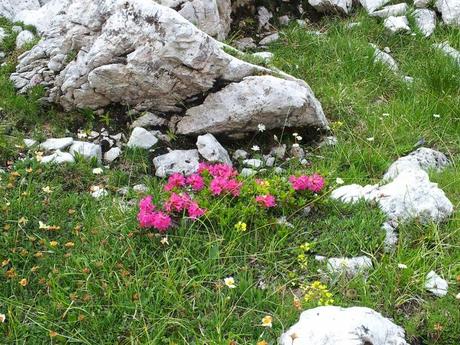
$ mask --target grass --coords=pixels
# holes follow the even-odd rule
[[[117,188],[144,182],[157,200],[164,182],[153,177],[148,152],[125,150],[120,162],[100,175],[92,174],[93,163],[80,160],[72,166],[41,166],[33,159],[34,153],[15,147],[23,136],[60,134],[82,122],[79,114],[63,115],[56,109],[47,109],[39,104],[40,90],[35,90],[29,95],[16,95],[7,78],[12,66],[0,70],[0,105],[8,139],[1,149],[1,164],[10,168],[0,179],[0,258],[1,262],[0,313],[5,313],[8,321],[0,326],[3,344],[82,343],[87,344],[253,344],[263,339],[273,345],[282,331],[297,320],[300,312],[292,303],[300,294],[299,285],[323,278],[317,271],[325,268],[313,259],[313,255],[339,256],[368,255],[373,259],[374,268],[367,277],[359,276],[351,280],[335,279],[326,282],[337,306],[368,306],[393,319],[406,330],[407,340],[412,344],[456,344],[460,338],[458,291],[460,271],[460,193],[459,150],[460,68],[431,48],[433,43],[447,40],[459,49],[460,35],[459,29],[439,27],[433,37],[403,36],[388,37],[378,21],[359,14],[352,19],[363,24],[346,30],[347,19],[328,18],[304,30],[294,25],[284,31],[281,42],[271,45],[275,66],[308,82],[322,103],[339,143],[335,147],[308,148],[311,167],[305,168],[293,161],[285,165],[287,173],[317,171],[326,177],[328,191],[316,198],[284,204],[275,211],[259,212],[247,196],[236,200],[207,198],[209,213],[201,222],[184,221],[167,235],[169,244],[161,244],[162,236],[139,230],[134,205],[140,197],[131,190],[125,197],[116,193]],[[413,150],[416,142],[421,138],[431,147],[444,151],[453,162],[443,173],[431,173],[431,179],[440,185],[454,205],[455,213],[446,224],[423,225],[414,222],[400,226],[400,240],[394,253],[384,253],[381,226],[384,217],[376,207],[363,203],[351,206],[329,200],[326,194],[335,187],[336,176],[350,183],[377,183],[392,160]],[[374,64],[369,43],[390,47],[402,73],[416,78],[412,85],[407,85],[381,65]],[[432,269],[449,281],[450,288],[447,297],[437,298],[424,290],[424,276]],[[110,192],[110,197],[94,200],[88,192],[92,185],[104,185]],[[299,262],[299,246],[306,242],[313,244],[305,262]],[[264,176],[277,188],[286,182],[268,171]],[[265,315],[273,315],[273,328],[264,328],[259,325]],[[39,221],[61,227],[57,232],[39,229]],[[236,278],[236,289],[227,289],[222,280],[229,276]],[[285,215],[294,227],[276,225],[276,218]],[[248,223],[247,232],[239,232],[233,227],[239,220]],[[260,134],[254,139],[263,147],[269,136]],[[300,211],[306,203],[311,204],[312,211],[306,216]],[[325,34],[316,36],[307,32],[319,29]],[[313,302],[305,302],[303,308],[315,307]],[[404,271],[398,268],[399,262],[408,265]],[[27,286],[20,285],[21,279],[27,279]],[[49,185],[51,194],[42,190]],[[9,54],[16,54],[5,45]],[[283,141],[290,141],[286,133]]]

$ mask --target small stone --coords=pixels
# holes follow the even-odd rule
[[[424,8],[428,7],[428,6],[431,1],[432,0],[414,0],[414,6],[417,8]]]
[[[304,149],[299,146],[295,144],[291,147],[290,151],[290,155],[295,158],[302,159],[305,157],[305,153]]]
[[[64,137],[66,138],[52,138],[48,139],[44,142],[39,145],[40,148],[46,151],[58,150],[62,150],[72,145],[74,141],[73,138],[69,137]]]
[[[409,84],[412,84],[414,82],[414,78],[409,76],[404,76],[403,79],[403,81]]]
[[[108,163],[111,163],[117,159],[121,154],[121,149],[118,147],[113,147],[108,151],[104,153],[104,161]]]
[[[278,18],[278,20],[279,24],[285,26],[289,25],[290,19],[288,15],[285,15]]]
[[[27,148],[29,148],[37,144],[37,141],[32,139],[24,139],[24,143]]]
[[[384,20],[384,26],[390,33],[394,34],[402,32],[410,32],[411,30],[409,26],[407,25],[409,24],[407,19],[406,16],[390,16]]]
[[[297,19],[296,22],[299,26],[299,27],[304,28],[308,25],[307,24],[305,20]]]
[[[20,49],[22,48],[28,43],[32,42],[35,38],[34,34],[31,32],[27,30],[24,30],[19,33],[16,38],[16,49]]]
[[[264,46],[274,42],[278,40],[279,40],[279,33],[276,33],[269,35],[263,38],[259,43],[260,46]]]
[[[239,149],[235,151],[232,156],[234,160],[245,159],[247,158],[248,154],[248,152],[244,150],[240,149]]]
[[[129,187],[125,187],[127,186],[123,187],[117,189],[117,193],[123,196],[127,195],[129,192]]]
[[[243,160],[243,164],[246,166],[253,168],[257,168],[255,169],[262,167],[263,163],[260,159],[245,159],[247,160]]]
[[[432,35],[436,27],[436,14],[434,11],[427,9],[416,9],[413,13],[414,20],[416,25],[422,34],[426,37],[428,37]]]
[[[352,278],[360,273],[364,273],[373,268],[372,261],[369,257],[365,256],[358,256],[360,257],[346,258],[329,258],[327,265],[328,270],[333,274],[344,275],[348,278]]]
[[[284,173],[284,169],[280,167],[275,167],[273,171],[277,174],[279,174],[279,175]]]
[[[269,28],[269,22],[272,17],[273,19],[273,14],[264,7],[262,6],[261,6],[257,8],[257,13],[259,25],[259,30],[265,29]]]
[[[70,148],[69,152],[74,156],[78,155],[86,159],[89,159],[96,158],[98,162],[100,162],[102,158],[102,153],[101,146],[97,144],[86,142],[78,141],[74,141],[74,142]]]
[[[265,166],[269,167],[273,167],[275,163],[275,157],[270,157],[272,156],[268,157],[265,161]]]
[[[148,191],[148,187],[146,185],[142,184],[138,184],[134,186],[133,185],[133,190],[137,193],[146,193]]]
[[[11,28],[11,29],[13,33],[19,33],[23,31],[23,30],[21,26],[16,25]]]
[[[243,168],[240,173],[240,176],[243,177],[251,177],[257,174],[257,171],[254,170],[249,168]]]
[[[439,297],[442,297],[446,295],[448,291],[448,285],[447,281],[443,279],[437,274],[433,271],[430,271],[427,275],[426,277],[425,288],[429,291],[435,295]]]
[[[74,162],[74,158],[70,153],[59,151],[61,150],[57,150],[52,154],[47,156],[43,156],[40,162],[42,164],[47,164],[52,163],[59,164],[68,163],[72,163]]]
[[[235,41],[234,44],[235,47],[240,50],[243,51],[257,48],[257,46],[255,43],[253,38],[249,37],[245,37]]]
[[[158,142],[158,140],[152,133],[141,127],[136,127],[132,132],[128,142],[127,146],[131,148],[138,148],[149,149],[153,146]]]
[[[280,145],[273,147],[270,151],[270,155],[271,155],[279,159],[283,159],[285,157],[286,153],[286,148],[287,148],[286,144],[280,144]]]
[[[133,128],[139,127],[146,128],[153,127],[157,127],[166,125],[167,121],[164,119],[155,114],[150,112],[146,112],[142,116],[138,118],[132,123],[130,127]]]
[[[398,16],[405,15],[409,7],[406,3],[401,3],[393,5],[387,6],[378,11],[376,11],[370,14],[370,16],[378,17],[383,18],[387,18],[391,16]]]
[[[168,153],[154,158],[153,161],[156,171],[156,176],[161,177],[165,177],[170,175],[174,173],[181,173],[185,175],[189,175],[196,172],[199,166],[199,155],[198,150],[175,150]]]
[[[98,199],[102,198],[108,195],[108,191],[105,189],[101,187],[97,186],[92,186],[90,190],[92,191],[90,193],[93,198]]]
[[[459,51],[454,48],[450,46],[448,42],[442,42],[444,43],[434,44],[433,46],[434,48],[439,49],[446,55],[450,57],[460,66],[460,51]]]
[[[398,68],[399,70],[398,65],[392,56],[379,49],[373,44],[370,45],[375,49],[374,56],[374,62],[377,63],[377,62],[381,63],[385,65],[391,70],[397,74]]]
[[[207,161],[212,162],[219,162],[224,163],[231,166],[232,164],[231,160],[228,153],[225,149],[217,140],[213,135],[208,133],[204,135],[198,136],[196,144],[197,148],[199,152]]]
[[[251,54],[255,57],[261,58],[268,62],[272,60],[274,55],[273,53],[269,52],[259,52]]]

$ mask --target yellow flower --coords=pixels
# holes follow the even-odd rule
[[[165,237],[161,239],[160,242],[161,244],[165,245],[169,245],[168,238],[169,237]]]
[[[58,246],[58,242],[53,240],[54,241],[50,241],[50,243],[49,243],[51,247],[55,247]]]
[[[262,326],[265,327],[272,327],[272,323],[273,319],[272,316],[268,315],[267,315],[262,318]]]
[[[20,280],[19,284],[23,287],[27,286],[28,284],[28,283],[27,279],[24,278]]]
[[[247,224],[243,222],[239,221],[239,222],[235,224],[235,229],[239,231],[242,231],[243,232],[247,230]]]
[[[44,187],[42,189],[43,192],[48,194],[52,193],[52,191],[50,187],[48,186]]]
[[[0,314],[0,323],[4,323],[6,319],[6,315],[4,314]]]
[[[228,277],[224,279],[224,282],[227,287],[231,289],[236,288],[235,281],[233,277]]]
[[[57,335],[58,337],[58,333],[54,331],[49,331],[49,336],[52,338],[56,337]]]
[[[262,341],[258,341],[257,344],[258,345],[269,345],[268,342],[264,341],[266,340],[260,340]]]
[[[51,227],[48,225],[47,225],[41,221],[39,221],[39,229],[42,229],[47,230]]]
[[[25,225],[29,222],[28,221],[25,217],[21,217],[18,221],[18,224],[21,225]]]
[[[33,172],[33,169],[32,168],[28,168],[27,167],[26,172],[29,173]]]
[[[68,242],[63,245],[67,248],[72,248],[76,245],[72,242]]]

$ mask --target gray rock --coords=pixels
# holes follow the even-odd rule
[[[38,0],[0,0],[0,16],[6,17],[8,19],[12,21],[15,17],[17,13],[23,10],[30,9],[36,9],[40,8],[40,4]]]
[[[377,10],[389,2],[391,1],[389,0],[359,0],[359,1],[361,4],[369,14]]]
[[[4,39],[7,35],[6,31],[4,29],[0,27],[0,44],[2,43]]]
[[[285,15],[278,18],[278,20],[279,24],[282,25],[287,26],[289,24],[290,20],[289,16],[287,15]]]
[[[409,26],[407,25],[409,24],[407,19],[406,16],[390,16],[384,20],[384,27],[392,34],[394,34],[402,32],[410,32],[411,30]]]
[[[428,7],[428,6],[432,0],[414,0],[414,6],[417,8],[424,8]]]
[[[353,0],[308,0],[309,4],[313,7],[319,12],[324,13],[330,13],[349,14],[352,8]]]
[[[397,73],[399,69],[397,63],[392,56],[385,52],[380,50],[375,45],[371,44],[375,51],[374,52],[374,62],[377,63],[381,63],[385,65],[391,70],[395,73]]]
[[[270,151],[270,155],[271,155],[279,159],[283,159],[285,157],[286,153],[286,148],[287,148],[286,144],[280,144],[278,145],[273,147]]]
[[[231,84],[220,91],[210,95],[206,98],[202,105],[188,109],[185,117],[177,124],[177,132],[181,134],[222,133],[253,131],[258,131],[258,124],[263,123],[267,130],[280,127],[306,126],[327,127],[327,122],[320,104],[316,99],[308,85],[296,80],[284,80],[269,76],[247,77],[240,83]]]
[[[114,147],[112,148],[106,152],[105,152],[103,157],[105,162],[110,163],[111,163],[117,159],[121,154],[121,149],[118,147]]]
[[[12,25],[11,31],[14,33],[19,33],[23,31],[23,28],[21,26],[17,25],[13,26]]]
[[[358,256],[360,257],[344,258],[345,257],[337,258],[329,258],[327,261],[327,268],[329,272],[335,275],[343,275],[348,278],[352,278],[361,273],[365,273],[373,268],[372,261],[369,257],[365,256]]]
[[[258,159],[245,159],[244,161],[243,159],[243,164],[248,167],[257,169],[262,167],[263,165],[263,164],[262,160]]]
[[[233,157],[234,160],[245,159],[247,158],[248,154],[245,150],[239,149],[234,152],[232,157]]]
[[[181,173],[187,175],[194,173],[198,170],[199,164],[199,157],[198,150],[175,150],[168,153],[154,158],[153,161],[156,171],[156,176],[161,177],[165,177],[170,175],[174,173]]]
[[[422,32],[425,37],[429,37],[434,31],[436,27],[436,14],[434,11],[427,9],[416,9],[413,13],[414,18],[416,25],[421,32]]]
[[[284,169],[280,167],[275,167],[273,171],[277,174],[282,174],[284,173]]]
[[[436,7],[442,15],[443,22],[448,25],[460,26],[460,0],[436,0]]]
[[[383,18],[387,18],[391,16],[400,16],[405,15],[409,7],[406,3],[401,3],[393,5],[387,6],[381,9],[370,14],[371,16]]]
[[[219,162],[224,163],[231,166],[232,162],[227,151],[225,149],[217,140],[213,135],[208,133],[209,134],[198,136],[196,144],[197,148],[199,152],[207,161],[212,162]]]
[[[270,156],[271,157],[268,157],[265,161],[264,165],[267,167],[273,167],[275,163],[275,158]]]
[[[243,177],[251,177],[257,174],[257,171],[250,168],[243,168],[240,172],[240,176]]]
[[[433,271],[430,271],[427,275],[426,277],[425,286],[426,289],[435,295],[439,297],[442,297],[446,295],[448,291],[448,285],[447,281],[443,279],[437,274]]]
[[[251,54],[256,57],[264,59],[264,60],[269,62],[270,61],[273,59],[274,54],[270,52],[259,52]]]
[[[59,151],[61,150],[57,150],[52,154],[47,156],[43,156],[43,157],[40,162],[42,164],[48,164],[52,163],[57,164],[70,163],[74,163],[74,158],[71,153],[63,152]]]
[[[153,146],[158,142],[158,139],[150,132],[145,129],[140,127],[135,127],[137,128],[134,128],[128,141],[127,146],[131,148],[138,148],[149,149]]]
[[[138,184],[133,186],[133,191],[137,193],[146,193],[148,191],[148,187],[144,184]]]
[[[27,139],[27,138],[23,140],[24,143],[27,148],[29,148],[37,144],[37,141],[32,139]]]
[[[48,139],[44,142],[39,145],[39,148],[44,150],[47,151],[58,150],[62,150],[72,145],[74,141],[73,138],[69,137],[64,137],[66,138],[52,138]]]
[[[403,328],[396,325],[390,320],[373,310],[365,307],[357,307],[345,308],[334,306],[325,306],[307,310],[302,313],[298,322],[281,335],[279,342],[280,345],[334,345],[342,344],[353,345],[362,345],[368,343],[374,345],[409,345],[405,340],[405,334]]]
[[[51,19],[58,15],[60,12],[65,10],[70,4],[72,0],[52,0],[47,2],[45,5],[39,8],[31,8],[25,9],[18,11],[14,17],[14,21],[18,22],[22,22],[28,25],[33,25],[37,29],[39,33],[43,33],[47,31],[50,27],[52,21]]]
[[[274,42],[278,40],[279,40],[279,33],[273,33],[263,38],[259,43],[260,46],[264,46]]]
[[[142,116],[138,118],[134,121],[133,122],[130,127],[132,128],[139,127],[145,128],[162,126],[166,125],[167,121],[164,119],[153,113],[149,112],[145,112]]]
[[[235,47],[242,51],[253,49],[257,48],[257,45],[255,43],[253,38],[249,37],[245,37],[237,40],[234,42]]]
[[[304,149],[299,146],[295,144],[291,147],[289,153],[292,157],[300,159],[300,160],[304,158],[305,157],[305,153]]]
[[[78,155],[86,159],[89,159],[96,158],[98,162],[100,162],[102,158],[102,153],[101,146],[96,144],[87,142],[79,141],[74,141],[71,147],[70,148],[69,152],[74,156]]]
[[[17,35],[16,40],[16,49],[18,49],[22,48],[28,43],[32,42],[35,38],[34,34],[31,32],[27,30],[23,30]]]
[[[257,8],[257,14],[259,26],[259,30],[265,29],[269,29],[270,23],[269,25],[269,21],[273,18],[273,14],[264,7],[262,6]]]
[[[439,49],[446,55],[450,57],[460,66],[460,52],[454,48],[450,46],[448,42],[444,42],[442,43],[433,45],[434,48]]]

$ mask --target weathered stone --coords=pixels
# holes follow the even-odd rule
[[[44,142],[39,145],[40,149],[42,149],[46,151],[57,150],[62,150],[72,145],[74,141],[73,138],[69,137],[64,137],[66,138],[52,138],[48,139]]]
[[[133,186],[133,191],[137,193],[146,193],[148,191],[148,187],[144,184],[138,184]]]
[[[397,63],[392,56],[385,52],[380,50],[377,46],[376,46],[372,44],[370,45],[375,49],[374,54],[374,62],[379,63],[381,63],[385,65],[391,70],[396,73],[397,73],[399,68]]]
[[[406,16],[390,16],[384,20],[384,27],[392,34],[394,34],[402,32],[410,32],[411,30],[409,26],[407,25],[409,24]]]
[[[189,175],[197,171],[199,166],[199,157],[198,150],[175,150],[168,153],[154,158],[153,161],[156,171],[156,176],[161,177],[165,177],[170,175],[174,173],[181,173],[187,175]]]
[[[243,159],[243,164],[248,167],[257,169],[263,166],[263,162],[259,159],[245,159],[244,161]]]
[[[270,25],[269,21],[273,18],[273,14],[264,7],[262,6],[257,8],[257,13],[259,26],[259,30],[265,29],[269,29],[269,25]]]
[[[442,13],[442,18],[445,24],[452,25],[460,26],[460,0],[437,0],[436,4],[437,10]]]
[[[289,25],[290,19],[288,15],[285,15],[278,18],[278,20],[279,24],[285,26]]]
[[[439,49],[446,55],[450,57],[460,66],[460,52],[454,48],[450,46],[448,42],[444,42],[439,44],[433,44],[434,48]]]
[[[196,144],[197,148],[199,152],[207,161],[214,162],[221,162],[231,166],[232,162],[229,156],[227,151],[225,149],[217,140],[213,135],[208,133],[209,134],[198,136]]]
[[[279,40],[279,34],[277,33],[273,33],[275,34],[271,34],[263,38],[259,43],[260,46],[264,46],[274,42],[278,40]]]
[[[240,39],[239,39],[234,42],[235,47],[242,51],[258,48],[252,37],[245,37]]]
[[[87,142],[79,141],[74,141],[72,145],[69,150],[70,153],[74,156],[78,155],[86,159],[89,159],[96,158],[99,163],[102,159],[102,155],[101,146],[96,144]]]
[[[37,141],[32,139],[27,139],[27,138],[23,140],[26,147],[28,148],[33,146],[37,144]]]
[[[63,152],[59,151],[61,150],[57,150],[52,154],[47,156],[43,156],[40,162],[42,164],[48,164],[53,163],[55,164],[72,163],[74,162],[74,158],[71,153]]]
[[[32,9],[36,9],[40,8],[40,4],[38,0],[0,0],[0,16],[5,17],[10,20],[14,20],[16,14],[23,10]]]
[[[253,169],[249,168],[243,168],[240,173],[240,176],[243,177],[251,177],[257,174],[257,171]]]
[[[316,126],[323,128],[327,127],[327,122],[320,104],[316,99],[308,85],[299,81],[284,80],[269,76],[247,77],[242,82],[231,84],[220,91],[210,95],[206,98],[202,105],[188,109],[185,117],[177,124],[177,132],[181,134],[222,133],[252,131],[258,131],[258,124],[263,123],[267,129],[282,127]]]
[[[4,29],[0,27],[0,44],[2,43],[4,39],[7,35],[6,31]]]
[[[121,154],[121,149],[118,147],[114,147],[104,153],[104,161],[108,163],[111,163],[117,159]]]
[[[336,345],[340,344],[353,345],[361,345],[365,344],[380,345],[409,345],[405,340],[405,334],[403,329],[370,308],[359,307],[343,308],[335,306],[325,306],[307,310],[302,313],[298,322],[281,335],[279,343],[282,345]]]
[[[259,52],[251,54],[256,57],[264,59],[266,61],[270,61],[272,60],[274,56],[273,53],[269,52]]]
[[[232,156],[234,160],[245,159],[247,158],[248,154],[248,152],[244,150],[239,149],[235,151]]]
[[[426,277],[425,288],[431,292],[435,295],[439,297],[442,297],[446,295],[448,291],[448,285],[447,281],[443,279],[437,274],[433,271],[430,271],[427,275]]]
[[[424,36],[427,37],[431,35],[434,31],[436,27],[436,14],[434,11],[427,9],[416,9],[413,13],[414,18],[417,26]]]
[[[270,154],[279,159],[283,159],[285,157],[286,153],[286,148],[287,148],[286,144],[280,144],[276,146],[275,146],[270,150]]]
[[[16,40],[16,49],[18,49],[22,48],[28,43],[32,42],[35,38],[34,34],[31,32],[27,30],[23,30],[17,35]]]
[[[131,148],[138,148],[149,149],[153,146],[158,142],[158,139],[150,132],[145,129],[140,127],[135,127],[137,128],[134,128],[128,141],[127,146]]]
[[[166,125],[166,120],[153,113],[149,112],[145,112],[142,116],[138,118],[132,123],[130,127],[132,128],[139,127],[145,128],[162,126]]]
[[[389,2],[391,1],[389,0],[358,0],[368,13],[371,13],[380,8]]]
[[[290,150],[289,153],[292,157],[299,159],[303,159],[305,156],[305,150],[302,148],[297,144],[293,144],[293,145]]]
[[[431,0],[414,0],[414,6],[417,8],[424,8],[428,7],[429,3],[430,5]]]
[[[387,18],[391,16],[398,16],[405,15],[409,7],[406,3],[401,3],[399,4],[398,4],[387,6],[381,9],[370,14],[372,16],[383,18]]]
[[[28,25],[33,25],[37,29],[39,33],[43,33],[47,31],[50,27],[53,18],[58,15],[61,11],[65,10],[70,4],[72,0],[50,0],[40,8],[31,8],[18,11],[14,17],[14,21],[21,22]]]
[[[372,261],[369,257],[365,256],[358,256],[360,257],[344,258],[329,258],[327,261],[327,268],[330,273],[337,275],[343,275],[349,278],[353,278],[358,274],[367,272],[369,270],[373,268]]]
[[[349,14],[352,8],[353,0],[308,0],[309,4],[313,7],[319,12],[324,13],[330,13]]]

